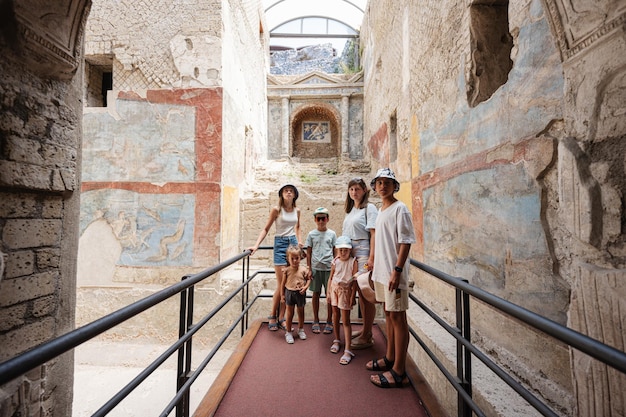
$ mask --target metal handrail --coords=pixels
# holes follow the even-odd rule
[[[194,286],[209,277],[243,259],[243,269],[242,284],[196,324],[188,326],[181,322],[181,326],[184,330],[177,341],[173,344],[95,412],[92,416],[103,416],[107,414],[125,398],[173,354],[182,350],[186,343],[190,345],[193,335],[238,294],[242,293],[242,311],[240,315],[194,372],[190,372],[184,376],[185,382],[161,415],[166,417],[173,408],[179,406],[183,397],[188,396],[190,387],[218,350],[225,342],[236,326],[241,322],[243,335],[248,326],[247,312],[260,296],[255,296],[250,302],[248,286],[250,282],[261,273],[269,273],[269,271],[258,271],[249,276],[249,261],[250,249],[197,274],[183,276],[181,281],[92,322],[33,348],[0,364],[0,386],[69,351],[179,293],[183,295],[186,291],[193,291]],[[187,407],[182,413],[177,408],[177,415],[189,416],[189,411]],[[261,246],[262,250],[272,250],[273,246]],[[181,295],[181,310],[184,308]]]
[[[0,386],[23,374],[72,349],[146,310],[211,276],[241,259],[249,255],[249,250],[201,272],[190,276],[185,280],[166,288],[81,327],[40,345],[0,364]]]
[[[472,285],[460,278],[452,276],[411,258],[411,265],[450,285],[463,295],[470,295],[506,314],[584,353],[621,372],[626,374],[626,353],[510,302]],[[459,409],[458,413],[459,417],[471,416],[471,412],[466,405],[478,416],[485,415],[472,398],[472,390],[471,377],[463,373],[463,361],[470,360],[472,354],[482,362],[531,405],[544,416],[559,416],[543,402],[531,393],[508,373],[494,362],[469,340],[469,331],[465,337],[458,321],[459,314],[462,318],[461,323],[469,327],[469,297],[461,310],[457,304],[457,328],[451,326],[411,293],[410,299],[414,302],[457,340],[457,375],[455,379],[412,328],[410,332],[458,393]]]
[[[99,319],[36,347],[16,357],[0,363],[0,386],[68,351],[177,294],[181,295],[181,311],[179,339],[98,410],[93,416],[105,416],[174,353],[179,351],[178,390],[160,416],[167,416],[175,407],[177,416],[189,416],[189,389],[237,326],[241,325],[241,335],[245,334],[248,324],[248,312],[254,303],[263,296],[256,294],[250,300],[249,283],[261,273],[273,273],[273,271],[256,271],[250,275],[249,258],[251,251],[246,251],[197,274],[184,276],[182,281]],[[474,413],[477,417],[485,415],[472,398],[471,361],[472,356],[480,360],[502,380],[542,414],[548,416],[558,416],[547,405],[531,393],[508,373],[472,344],[470,338],[469,295],[526,324],[626,374],[626,353],[623,352],[496,296],[470,284],[464,280],[447,274],[411,258],[411,265],[454,287],[457,293],[457,322],[454,326],[449,324],[412,293],[409,298],[457,340],[457,376],[452,374],[411,327],[410,332],[458,393],[458,417],[467,417]],[[196,323],[192,324],[194,286],[209,277],[242,259],[243,263],[241,285]],[[193,335],[239,294],[241,294],[241,312],[214,347],[195,370],[191,370],[191,343]],[[273,249],[270,245],[258,249]]]

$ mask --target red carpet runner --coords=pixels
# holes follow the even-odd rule
[[[338,364],[344,348],[337,355],[330,352],[333,335],[312,334],[310,324],[304,325],[308,340],[300,341],[294,331],[295,343],[291,345],[285,342],[283,331],[270,332],[265,323],[256,322],[250,329],[197,409],[195,416],[241,417],[248,416],[299,416],[365,417],[370,416],[419,417],[428,416],[420,396],[413,387],[425,391],[426,404],[430,404],[430,392],[417,370],[409,373],[414,386],[400,389],[382,389],[369,382],[369,375],[373,373],[365,369],[366,362],[374,358],[383,357],[385,350],[385,338],[378,325],[374,326],[375,347],[354,352],[356,356],[349,365]],[[353,331],[361,326],[353,325]]]

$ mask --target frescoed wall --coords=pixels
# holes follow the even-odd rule
[[[412,246],[411,256],[554,321],[567,325],[623,351],[624,343],[619,337],[625,319],[614,316],[625,296],[622,285],[614,284],[625,276],[624,227],[624,179],[624,99],[624,54],[612,53],[623,49],[624,3],[617,0],[601,2],[542,0],[478,2],[425,1],[418,3],[386,1],[370,2],[360,34],[364,73],[364,136],[373,167],[391,166],[409,195],[403,190],[396,196],[411,207],[418,242]],[[588,357],[549,337],[533,332],[479,303],[472,303],[472,337],[500,363],[511,370],[562,415],[596,415],[623,408],[624,394],[613,388],[623,385],[604,364],[590,365]],[[532,415],[527,405],[507,397],[507,405],[494,400],[493,388],[498,382],[478,366],[474,366],[473,397],[493,415]],[[453,321],[454,295],[447,286],[416,272],[414,292],[431,307]],[[415,310],[409,313],[412,326],[436,348],[448,353],[445,338],[431,329],[429,320]],[[435,390],[444,399],[450,390],[437,374],[420,367]],[[451,415],[456,414],[456,399],[452,394],[444,401]],[[420,364],[421,348],[409,348]]]
[[[81,283],[103,281],[93,277],[103,270],[113,270],[112,281],[130,281],[131,267],[157,267],[202,268],[217,262],[219,258],[219,247],[215,244],[220,233],[221,125],[221,94],[219,89],[149,91],[146,99],[130,94],[121,93],[109,110],[86,110],[84,118],[84,161],[80,224],[81,236],[85,236],[96,221],[101,228],[103,220],[110,229],[110,238],[99,247],[81,245],[79,253],[79,279]],[[109,252],[119,246],[119,257],[114,260],[116,268],[104,268],[95,251]],[[170,279],[180,279],[180,272],[174,270]]]
[[[406,25],[389,25],[395,29],[383,39],[366,28],[363,37],[375,36],[376,40],[364,46],[365,88],[365,137],[375,166],[392,166],[404,187],[396,196],[411,207],[418,243],[412,247],[411,256],[454,276],[466,278],[470,283],[561,323],[566,323],[570,289],[565,281],[553,273],[554,254],[546,227],[544,201],[547,190],[542,177],[554,163],[555,145],[552,131],[560,126],[556,121],[563,117],[563,94],[564,82],[559,54],[542,8],[537,0],[509,7],[509,30],[514,34],[513,65],[505,82],[487,99],[476,105],[468,100],[468,75],[472,70],[471,50],[470,29],[437,40],[446,44],[433,44],[423,41],[438,31],[437,22],[452,21],[445,11],[455,15],[457,27],[471,26],[468,13],[452,8],[435,9],[385,4],[372,7],[369,15],[379,24],[393,21],[393,16],[404,16]],[[568,409],[572,402],[569,366],[558,368],[552,364],[567,362],[566,350],[555,344],[542,348],[542,359],[529,359],[525,353],[545,344],[529,337],[522,340],[510,335],[507,322],[494,321],[488,311],[477,308],[472,314],[472,326],[478,337],[496,344],[503,357],[509,355],[543,370],[555,384],[543,390],[546,398]],[[415,276],[416,290],[422,299],[451,312],[454,308],[454,294],[432,281]],[[416,16],[427,16],[427,25],[411,28],[412,23],[425,20]],[[384,66],[380,62],[398,62],[407,67]],[[533,379],[533,371],[520,371],[525,379]]]

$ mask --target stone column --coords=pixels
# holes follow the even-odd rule
[[[80,212],[81,148],[82,141],[83,37],[85,22],[91,6],[91,0],[70,0],[55,2],[24,0],[19,2],[3,2],[2,31],[0,38],[0,98],[2,151],[0,157],[0,287],[0,361],[4,361],[74,329],[75,316],[76,270]],[[0,416],[16,416],[60,417],[72,415],[74,367],[73,350],[34,368],[23,368],[24,373],[0,387]]]
[[[291,156],[291,151],[292,147],[290,137],[291,139],[290,117],[289,104],[289,96],[284,96],[281,101],[282,107],[281,105],[282,125],[281,156],[286,157]]]
[[[343,95],[341,103],[341,152],[342,156],[349,156],[349,128],[350,124],[349,111],[349,104],[350,104],[348,95]]]

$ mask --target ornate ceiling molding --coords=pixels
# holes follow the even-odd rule
[[[14,3],[14,16],[16,24],[17,46],[18,50],[30,64],[35,72],[51,78],[67,79],[72,77],[80,64],[82,57],[82,41],[86,21],[91,5],[91,0],[62,0],[51,2],[44,0],[23,0]]]
[[[543,0],[561,54],[562,62],[568,61],[583,51],[593,46],[602,39],[618,31],[623,31],[626,20],[626,3],[619,0],[600,0],[596,1],[578,0]]]

